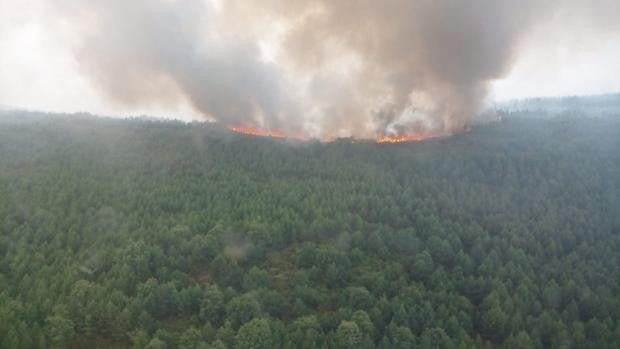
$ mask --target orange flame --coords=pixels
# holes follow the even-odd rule
[[[252,136],[261,137],[267,137],[285,139],[291,139],[295,140],[304,141],[310,139],[304,135],[300,134],[293,135],[289,135],[284,132],[280,130],[273,130],[253,128],[247,126],[229,125],[228,128],[233,132]]]
[[[233,132],[241,134],[259,137],[266,137],[282,139],[288,139],[300,141],[307,141],[312,138],[302,134],[288,134],[281,130],[274,130],[255,128],[247,126],[233,125],[229,125],[228,128]],[[417,142],[440,137],[438,135],[432,134],[407,134],[395,136],[379,135],[373,140],[377,143],[394,143]],[[328,143],[335,141],[335,138],[329,138],[322,140]]]
[[[376,137],[376,143],[394,143],[415,142],[419,142],[438,137],[435,135],[430,135],[410,134],[405,135],[395,136],[391,136],[381,135]]]

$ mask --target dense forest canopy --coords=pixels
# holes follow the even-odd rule
[[[45,115],[4,111],[0,118],[0,348],[579,348],[620,348],[620,116],[614,115],[591,117],[582,111],[547,117],[525,111],[507,113],[501,122],[488,124],[449,138],[400,144],[355,143],[345,139],[331,143],[286,141],[237,135],[209,124],[139,119],[107,119],[81,115]]]

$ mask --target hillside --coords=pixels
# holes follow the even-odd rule
[[[508,113],[501,122],[476,127],[470,132],[449,138],[399,144],[300,142],[237,135],[209,124],[135,119],[119,120],[80,115],[44,115],[4,112],[0,116],[0,348],[613,348],[620,347],[620,120],[619,116],[586,117],[578,112],[540,119],[529,112]]]

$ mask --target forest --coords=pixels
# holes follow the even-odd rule
[[[620,116],[615,114],[592,116],[581,110],[543,117],[529,110],[505,112],[502,121],[475,126],[470,132],[439,139],[398,144],[379,144],[342,138],[332,142],[282,140],[234,134],[212,123],[169,121],[145,118],[117,119],[80,114],[48,114],[4,111],[0,113],[0,348],[359,348],[509,348],[620,348]]]

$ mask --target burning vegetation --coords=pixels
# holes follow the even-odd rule
[[[228,128],[231,132],[258,137],[264,137],[302,141],[307,141],[313,138],[301,134],[294,135],[288,134],[281,130],[271,130],[238,125],[229,125]],[[373,140],[377,143],[395,143],[416,142],[420,142],[425,140],[437,138],[439,135],[431,134],[405,134],[403,135],[379,135]],[[328,138],[323,141],[329,142],[333,141],[333,138]]]
[[[260,137],[286,138],[285,134],[280,131],[275,131],[259,129],[249,127],[241,126],[237,126],[231,125],[227,127],[233,132],[248,135]]]
[[[272,130],[249,127],[250,126],[230,125],[227,127],[231,132],[258,137],[266,137],[282,139],[288,139],[300,141],[307,141],[313,138],[301,134],[291,135],[279,130]],[[439,136],[432,134],[427,135],[417,134],[407,134],[403,135],[396,135],[392,136],[384,135],[379,135],[374,139],[376,143],[396,143],[415,142],[419,142],[430,139],[436,138]]]
[[[376,143],[394,143],[415,142],[419,142],[438,137],[435,135],[431,135],[409,134],[404,135],[390,136],[385,135],[381,135],[376,137]]]
[[[272,130],[256,128],[251,127],[247,126],[235,125],[229,125],[227,128],[233,132],[252,136],[261,137],[267,137],[285,139],[289,139],[301,141],[306,141],[311,138],[301,134],[291,135],[287,134],[283,131],[279,130]]]

